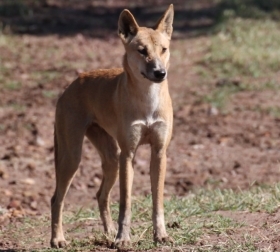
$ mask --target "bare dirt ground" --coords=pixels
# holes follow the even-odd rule
[[[21,20],[18,16],[7,17],[2,13],[1,19],[3,24],[15,34],[10,36],[6,44],[0,44],[1,66],[7,70],[1,74],[11,82],[6,89],[1,87],[0,101],[0,209],[9,209],[8,214],[0,216],[2,225],[17,221],[17,217],[32,215],[38,216],[50,212],[50,199],[54,190],[53,126],[56,100],[65,88],[80,72],[98,68],[120,67],[123,53],[122,45],[116,35],[116,21],[120,11],[126,3],[111,6],[107,8],[82,5],[75,8],[62,2],[45,1],[45,6],[34,6],[34,15]],[[165,193],[167,197],[172,195],[185,196],[192,189],[201,187],[218,188],[246,189],[255,184],[269,184],[279,181],[280,173],[279,155],[280,143],[280,119],[268,113],[254,109],[257,105],[270,106],[279,106],[280,93],[273,90],[239,92],[233,96],[227,113],[223,113],[213,108],[201,98],[218,87],[218,79],[202,80],[196,71],[197,62],[205,53],[203,45],[208,41],[207,33],[196,34],[201,28],[206,28],[214,22],[211,18],[214,12],[208,1],[202,2],[197,7],[194,0],[192,5],[186,9],[185,14],[191,14],[184,24],[180,18],[175,26],[174,39],[172,43],[172,55],[169,73],[170,90],[174,106],[174,127],[173,136],[168,152],[168,160]],[[66,198],[66,209],[81,206],[87,207],[96,206],[95,195],[99,187],[102,176],[98,154],[85,138],[81,165]],[[135,161],[135,177],[133,187],[133,195],[145,195],[150,193],[149,164],[149,147],[143,145],[138,151]],[[132,7],[139,17],[144,17],[139,22],[145,25],[144,20],[153,16],[156,9],[142,8],[140,2],[139,7]],[[118,182],[112,193],[112,201],[118,201]],[[4,244],[0,243],[0,249],[17,248],[17,244]],[[280,74],[274,76],[275,80],[280,81]],[[185,15],[178,7],[178,15]],[[163,10],[158,6],[158,13]]]

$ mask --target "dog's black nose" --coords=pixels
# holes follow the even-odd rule
[[[154,71],[154,75],[157,79],[161,79],[161,80],[165,78],[166,74],[166,73],[165,69],[158,69],[160,70],[156,70]]]

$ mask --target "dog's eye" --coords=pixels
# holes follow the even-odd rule
[[[142,49],[138,49],[138,52],[142,55],[147,56],[147,49],[145,48],[140,48]]]
[[[162,48],[162,53],[165,53],[167,50],[167,48]]]

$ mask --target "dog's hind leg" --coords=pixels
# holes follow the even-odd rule
[[[69,188],[73,178],[78,168],[79,163],[81,158],[81,153],[84,134],[85,130],[86,122],[79,121],[73,116],[69,116],[62,118],[58,116],[56,120],[55,131],[55,160],[56,182],[56,188],[53,196],[51,200],[52,231],[51,240],[51,246],[55,248],[60,248],[66,246],[66,241],[64,237],[62,225],[62,214],[65,196]]]
[[[118,176],[119,158],[119,154],[120,152],[117,143],[107,132],[97,125],[93,124],[87,130],[86,135],[93,144],[97,149],[100,155],[102,162],[103,177],[102,182],[100,188],[97,193],[97,197],[100,213],[101,218],[103,223],[104,229],[106,233],[113,235],[115,234],[115,228],[111,217],[110,208],[110,192]]]

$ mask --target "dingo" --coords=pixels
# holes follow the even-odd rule
[[[123,10],[118,20],[118,32],[125,49],[125,54],[123,58],[123,68],[117,69],[103,69],[81,74],[65,91],[58,101],[56,110],[54,139],[55,143],[55,156],[56,188],[51,203],[52,225],[51,246],[57,248],[66,246],[62,225],[62,214],[64,199],[80,162],[83,139],[85,134],[99,152],[102,161],[103,179],[97,196],[100,213],[105,231],[110,234],[114,234],[115,230],[111,216],[109,202],[110,191],[118,176],[120,180],[120,203],[118,223],[118,230],[114,244],[115,248],[130,245],[131,199],[131,194],[133,178],[133,159],[138,146],[142,144],[151,144],[151,157],[150,172],[153,207],[152,217],[155,242],[165,242],[169,240],[165,227],[163,203],[163,194],[166,169],[166,150],[171,138],[173,119],[173,110],[168,88],[167,75],[170,54],[169,50],[174,12],[172,4],[153,28],[139,27],[132,14],[127,10]]]

